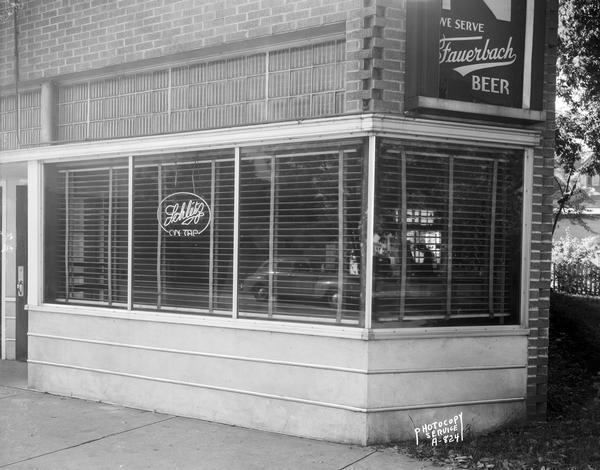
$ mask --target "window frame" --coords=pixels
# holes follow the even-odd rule
[[[499,334],[513,334],[517,329],[527,335],[529,291],[529,271],[530,261],[533,170],[534,150],[539,142],[539,132],[494,127],[430,121],[424,125],[419,119],[385,118],[370,117],[367,124],[361,116],[347,116],[334,119],[325,128],[322,119],[307,124],[291,123],[275,131],[271,125],[258,126],[253,132],[265,131],[261,141],[295,143],[356,137],[362,135],[368,138],[369,169],[374,162],[376,134],[387,137],[400,138],[414,142],[424,139],[433,142],[449,142],[481,145],[490,148],[509,148],[522,152],[524,161],[523,196],[521,308],[519,325],[493,325],[485,327],[436,327],[436,335],[454,334],[458,332],[468,335],[488,335],[492,330]],[[46,204],[44,200],[44,164],[103,157],[128,157],[131,165],[133,156],[142,157],[157,147],[157,142],[162,143],[162,152],[219,148],[234,148],[236,153],[235,162],[239,166],[239,149],[254,144],[255,138],[245,130],[235,131],[227,137],[231,144],[223,145],[221,131],[202,132],[207,138],[202,142],[195,135],[183,136],[157,136],[127,139],[125,146],[122,141],[79,144],[73,144],[63,147],[29,149],[27,157],[21,150],[7,156],[10,162],[28,160],[30,193],[29,214],[43,214],[42,210]],[[360,328],[308,323],[269,322],[240,319],[232,324],[219,318],[152,312],[133,311],[130,301],[127,312],[106,308],[82,307],[87,311],[130,318],[144,318],[182,323],[197,323],[275,331],[308,331],[329,336],[366,337],[357,330],[369,330],[368,338],[393,338],[408,335],[431,334],[431,328],[371,329],[370,312],[365,309],[365,322]],[[39,310],[81,312],[82,306],[69,306],[44,301],[44,269],[36,273],[30,270],[30,307]],[[44,221],[42,215],[30,217],[33,234],[37,230],[42,236],[33,236],[31,263],[40,263],[44,258]],[[236,219],[239,212],[239,180],[234,185]],[[233,291],[232,319],[237,320],[236,290]],[[367,252],[372,246],[372,218],[367,235]],[[237,225],[240,221],[234,220],[234,249],[239,245]],[[370,196],[375,186],[371,182],[372,170],[366,177],[369,181],[366,193]],[[367,272],[372,273],[372,256],[366,256]],[[366,281],[367,288],[372,275],[368,275]],[[403,121],[401,130],[396,121]],[[367,203],[371,203],[374,197],[369,197]],[[236,166],[236,179],[240,171]],[[372,290],[367,289],[366,298]]]
[[[488,318],[495,319],[512,318],[510,325],[525,325],[523,315],[526,310],[527,303],[524,282],[528,283],[529,263],[528,255],[531,233],[525,222],[531,218],[532,150],[491,147],[480,150],[469,143],[460,146],[452,145],[442,146],[441,142],[417,143],[407,139],[379,138],[377,141],[396,147],[384,156],[381,144],[377,145],[375,171],[377,180],[373,192],[380,190],[383,183],[380,165],[393,154],[398,160],[398,180],[400,205],[396,210],[400,228],[397,232],[400,240],[399,250],[401,254],[400,274],[394,278],[399,282],[397,288],[390,290],[391,284],[381,292],[374,288],[372,296],[398,302],[400,306],[395,306],[393,318],[378,322],[374,329],[395,328],[394,324],[399,324],[398,328],[442,328],[437,325],[410,326],[407,320],[428,321],[438,320],[474,322]],[[422,315],[406,315],[409,311],[405,305],[408,289],[407,259],[409,234],[418,229],[410,228],[409,218],[422,217],[422,209],[408,208],[411,196],[408,186],[408,165],[419,161],[421,157],[438,159],[440,164],[447,165],[445,186],[439,188],[445,195],[444,207],[447,219],[441,227],[442,233],[446,233],[446,252],[440,265],[445,295],[445,308],[439,313],[427,312]],[[455,239],[455,229],[465,225],[464,218],[473,214],[469,212],[457,212],[455,204],[463,199],[455,194],[465,182],[455,172],[462,173],[458,168],[475,162],[489,166],[492,187],[489,197],[490,219],[488,223],[487,241],[489,245],[485,248],[489,255],[484,261],[488,285],[482,284],[481,292],[487,292],[488,311],[455,312],[455,303],[463,299],[456,291],[466,279],[464,275],[454,279],[454,267],[461,268],[460,258],[454,256],[454,243],[464,246],[465,238]],[[508,166],[514,157],[517,166],[512,168],[521,174],[522,201],[519,213],[520,219],[512,219],[520,229],[519,237],[521,245],[519,277],[519,303],[513,312],[494,312],[494,306],[500,299],[495,295],[496,259],[495,245],[498,235],[496,215],[500,208],[497,204],[499,167],[502,161]],[[376,194],[371,209],[380,223],[379,218],[386,209]],[[376,282],[386,281],[386,274],[377,275],[377,267],[373,266],[370,277]],[[448,324],[449,328],[463,328],[476,325],[456,325]],[[497,155],[497,153],[508,150],[512,155]],[[369,232],[375,237],[377,227],[372,227]],[[375,238],[367,242],[372,246],[377,245]],[[376,308],[373,304],[371,315],[373,319]],[[491,323],[480,326],[493,327],[498,325]],[[504,300],[510,298],[510,294],[504,294]],[[417,225],[427,225],[420,220]],[[425,295],[418,300],[426,301]],[[389,317],[390,313],[379,312]],[[409,181],[414,185],[417,180]]]

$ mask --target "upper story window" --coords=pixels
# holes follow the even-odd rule
[[[345,113],[345,92],[346,74],[345,39],[335,39],[300,46],[282,47],[266,51],[189,63],[189,64],[60,86],[58,92],[58,141],[76,141],[138,136],[236,126],[276,121],[312,118]]]

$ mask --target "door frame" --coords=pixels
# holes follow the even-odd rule
[[[27,361],[28,355],[28,312],[27,308],[28,292],[28,213],[28,185],[24,184],[17,184],[15,188],[15,206],[16,210],[15,229],[15,274],[14,278],[15,282],[15,360]],[[23,290],[22,295],[19,295],[17,285],[19,281],[18,268],[22,268],[21,278],[23,283]]]
[[[6,267],[5,252],[4,254],[6,243],[5,237],[6,229],[6,187],[5,180],[0,180],[0,359],[6,359],[6,334],[5,315],[6,307],[5,294],[6,290],[5,286],[6,280]]]

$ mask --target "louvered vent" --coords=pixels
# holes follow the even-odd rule
[[[58,137],[60,141],[75,141],[137,136],[235,126],[275,121],[336,115],[344,113],[345,87],[345,40],[336,40],[323,43],[197,63],[150,72],[127,75],[60,87],[58,95],[59,120]]]
[[[17,106],[15,95],[3,96],[0,97],[0,151],[14,149],[39,143],[40,135],[40,98],[41,94],[39,90],[35,90],[28,92],[20,93],[20,118],[17,123]],[[20,129],[17,138],[17,127]]]

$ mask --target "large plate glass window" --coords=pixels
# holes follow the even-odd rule
[[[45,297],[47,301],[100,304],[116,307],[127,307],[127,274],[128,248],[127,244],[128,218],[128,171],[127,160],[120,159],[86,164],[45,165],[45,222],[46,226],[45,237],[46,246],[45,253]]]
[[[134,167],[133,267],[133,308],[196,311],[227,315],[231,315],[232,294],[234,161],[232,151],[220,153],[186,153],[154,158],[135,158]]]
[[[46,184],[45,211],[46,237],[45,266],[46,272],[45,301],[81,304],[86,303],[116,307],[128,307],[128,277],[132,277],[132,308],[231,315],[232,306],[234,174],[233,151],[206,154],[197,152],[134,158],[133,187],[129,188],[128,159],[84,163],[78,162],[45,166]],[[132,271],[128,271],[129,192],[133,200]]]
[[[240,316],[296,320],[358,324],[361,289],[360,263],[361,215],[363,188],[363,154],[361,145],[329,146],[323,144],[312,148],[262,148],[244,152],[241,160],[240,181],[239,276],[240,280],[239,305]]]
[[[376,184],[376,207],[374,237],[373,319],[375,326],[425,326],[515,324],[519,321],[522,217],[523,152],[502,150],[458,149],[405,146],[393,141],[383,141],[378,150]]]

